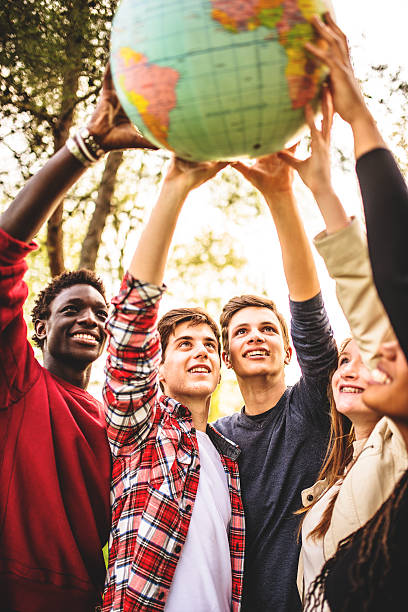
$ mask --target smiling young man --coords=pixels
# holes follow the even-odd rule
[[[245,405],[240,412],[220,419],[214,424],[216,429],[240,446],[241,453],[238,459],[246,526],[245,559],[242,610],[246,612],[266,611],[281,612],[295,612],[302,609],[296,583],[299,548],[297,537],[299,517],[294,514],[301,504],[300,492],[315,481],[321,466],[328,440],[329,424],[327,389],[330,371],[337,365],[337,352],[331,328],[324,307],[312,253],[300,219],[292,188],[293,173],[276,154],[259,160],[254,165],[234,164],[263,194],[273,217],[281,247],[284,270],[289,290],[291,315],[291,335],[302,375],[299,381],[290,388],[285,383],[285,367],[289,362],[292,354],[286,322],[272,301],[264,297],[248,295],[234,297],[224,306],[221,317],[224,362],[235,372]]]
[[[111,460],[102,405],[86,391],[92,364],[102,351],[105,339],[104,327],[107,311],[103,285],[93,272],[83,270],[65,273],[55,279],[39,294],[33,312],[35,340],[43,352],[43,366],[35,357],[28,339],[23,307],[28,291],[23,279],[27,266],[25,258],[36,246],[31,240],[55,209],[66,191],[83,174],[90,158],[116,148],[148,146],[130,124],[124,120],[107,73],[102,94],[88,129],[94,140],[87,141],[86,131],[81,130],[81,151],[77,135],[57,152],[27,184],[0,218],[0,388],[0,438],[1,452],[0,475],[0,576],[1,610],[8,612],[56,611],[61,612],[90,612],[100,605],[106,571],[101,549],[108,539],[110,523],[109,493],[111,470]],[[94,149],[97,140],[99,150]]]
[[[157,203],[141,237],[119,295],[113,300],[114,312],[107,325],[109,339],[106,384],[104,390],[109,440],[113,456],[112,507],[112,524],[107,585],[104,596],[103,612],[125,610],[179,612],[183,610],[228,612],[240,610],[244,548],[244,523],[237,464],[239,449],[207,424],[211,397],[220,379],[220,348],[218,327],[202,309],[179,308],[166,313],[157,324],[157,313],[164,288],[162,284],[166,258],[180,209],[190,191],[215,175],[226,164],[211,162],[193,164],[173,159],[163,183]]]
[[[106,337],[104,327],[108,312],[103,284],[92,271],[83,269],[78,271],[64,273],[55,279],[39,294],[32,312],[32,319],[35,330],[34,341],[43,351],[43,365],[49,372],[82,388],[87,386],[91,370],[91,365],[100,355]]]

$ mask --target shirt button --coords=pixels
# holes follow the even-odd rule
[[[189,504],[187,504],[185,508],[186,512],[190,512],[191,510],[191,505]]]
[[[158,595],[158,599],[161,600],[163,599],[165,594],[163,593],[165,592],[160,592]]]
[[[177,554],[181,551],[181,547],[180,545],[176,545],[175,550],[175,551]]]
[[[307,499],[309,502],[313,501],[314,498],[312,494],[308,494],[310,495],[307,495]]]

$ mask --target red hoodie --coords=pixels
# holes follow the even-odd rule
[[[0,603],[0,608],[29,612],[51,611],[66,612],[88,612],[100,603],[105,575],[102,547],[107,541],[110,523],[109,495],[111,462],[102,404],[87,392],[51,374],[39,364],[27,339],[27,330],[22,311],[28,288],[22,279],[27,268],[25,257],[36,245],[22,243],[0,230]]]

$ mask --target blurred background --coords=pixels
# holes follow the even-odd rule
[[[112,0],[43,0],[14,0],[0,10],[0,211],[5,209],[25,183],[65,141],[74,126],[84,123],[91,113],[101,86],[101,78],[108,58],[111,22],[117,3]],[[168,289],[162,301],[161,312],[180,305],[201,305],[218,321],[222,306],[231,296],[246,293],[265,295],[276,301],[280,311],[289,319],[288,299],[279,246],[274,227],[264,201],[238,173],[227,167],[220,175],[191,194],[183,209],[173,242],[165,279]],[[169,155],[168,151],[111,153],[84,175],[37,237],[38,250],[29,256],[27,322],[31,331],[29,314],[36,294],[52,277],[64,270],[85,266],[96,270],[104,280],[109,297],[116,292],[142,229],[154,204]],[[408,4],[403,0],[332,0],[337,21],[348,37],[354,67],[373,115],[406,176],[408,172],[407,128],[408,78],[406,25],[408,21]],[[333,183],[348,213],[362,218],[361,200],[355,174],[352,137],[348,126],[336,116],[333,130],[332,147]],[[350,331],[337,302],[333,285],[318,254],[314,251],[324,297],[337,342],[341,341]],[[242,400],[233,376],[223,368],[221,383],[213,397],[210,420],[241,408]],[[323,228],[323,222],[311,195],[299,180],[295,179],[295,192],[310,240]],[[94,366],[89,391],[99,398],[103,379],[104,355]],[[295,354],[287,370],[287,382],[292,385],[300,374]],[[308,156],[309,139],[307,134],[298,147],[299,156]]]

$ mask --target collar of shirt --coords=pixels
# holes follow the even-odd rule
[[[228,439],[214,429],[213,425],[207,424],[206,432],[212,442],[219,453],[235,461],[236,461],[241,451],[237,444]],[[191,413],[187,407],[168,396],[162,395],[159,399],[160,404],[162,404],[169,413],[180,422],[188,424],[191,433],[195,435],[195,429],[192,424]]]

